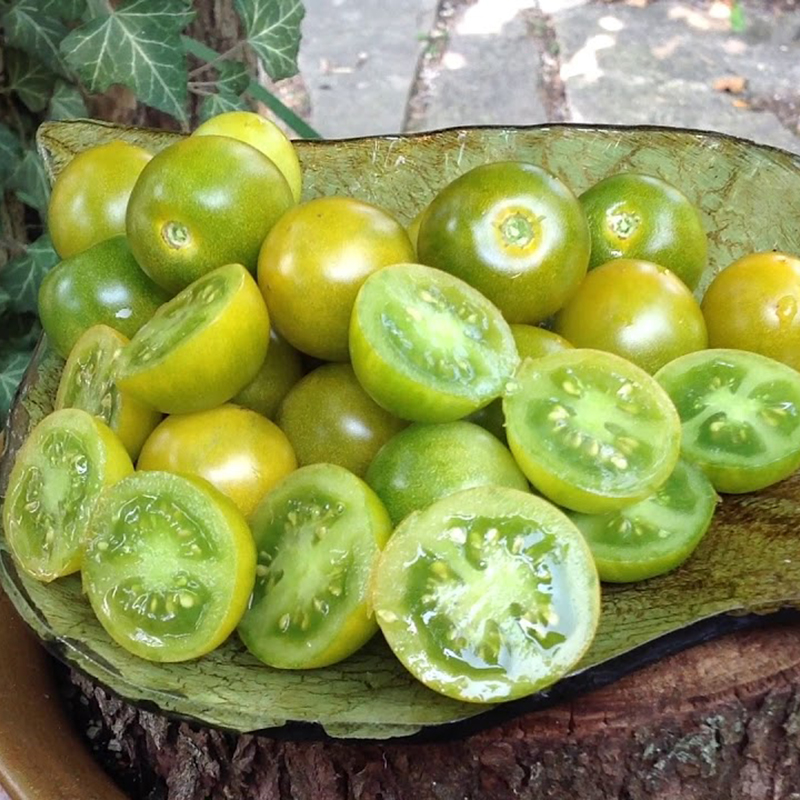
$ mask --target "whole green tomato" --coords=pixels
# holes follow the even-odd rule
[[[344,467],[360,477],[364,475],[372,459],[385,442],[406,426],[406,422],[395,417],[376,404],[362,388],[349,364],[326,364],[314,370],[293,387],[285,398],[278,412],[277,423],[286,434],[294,449],[300,466],[316,463],[333,463]]]

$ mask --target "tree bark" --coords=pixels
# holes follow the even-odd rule
[[[666,658],[603,689],[460,740],[443,743],[411,744],[402,741],[355,743],[345,741],[287,742],[261,736],[239,736],[169,720],[126,704],[81,677],[72,674],[72,707],[96,754],[132,797],[153,800],[484,800],[577,798],[592,800],[800,800],[800,625],[785,624],[731,635]]]

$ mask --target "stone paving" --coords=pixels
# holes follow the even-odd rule
[[[533,124],[562,120],[591,123],[659,124],[721,131],[800,152],[800,11],[791,0],[740,0],[744,15],[743,26],[731,18],[732,0],[400,0],[307,0],[300,65],[310,102],[310,121],[327,138],[426,130],[452,126],[483,124]]]

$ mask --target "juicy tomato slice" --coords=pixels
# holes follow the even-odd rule
[[[599,580],[588,545],[566,515],[544,499],[511,488],[478,487],[454,494],[408,516],[394,532],[381,557],[374,577],[372,596],[376,617],[390,647],[409,671],[429,688],[461,701],[489,703],[511,700],[540,690],[568,674],[590,646],[599,618]]]
[[[226,402],[252,381],[264,362],[269,341],[269,317],[260,292],[252,276],[240,264],[229,264],[204,275],[162,306],[136,334],[120,356],[117,379],[119,387],[164,413],[187,413],[212,408]]]
[[[528,482],[509,451],[496,437],[476,424],[464,421],[440,424],[414,424],[390,439],[378,452],[367,470],[366,479],[384,503],[395,525],[411,512],[425,507],[436,500],[464,489],[482,485],[498,485],[528,491]]]
[[[118,357],[129,341],[124,335],[105,325],[98,325],[90,328],[78,339],[65,364],[60,381],[54,408],[80,408],[102,419],[120,438],[132,459],[136,459],[145,440],[160,421],[161,414],[118,388],[115,381]]]
[[[368,598],[369,577],[382,547],[392,532],[388,514],[375,494],[365,483],[339,465],[319,464],[300,468],[277,485],[266,497],[250,522],[258,553],[257,578],[249,608],[239,626],[239,634],[248,649],[259,659],[272,667],[290,669],[322,667],[339,661],[361,648],[378,630]]]
[[[176,662],[197,658],[218,646],[229,636],[245,611],[255,576],[255,549],[247,523],[233,503],[204,480],[158,472],[139,472],[121,481],[100,497],[91,521],[83,568],[83,587],[100,622],[115,642],[138,657],[159,662]]]
[[[533,360],[526,360],[518,371],[513,389],[504,397],[507,436],[512,453],[532,484],[555,503],[573,510],[591,514],[612,511],[643,499],[657,489],[670,475],[679,457],[681,434],[680,420],[668,396],[651,376],[630,362],[610,353],[585,349],[571,349]]]
[[[800,466],[800,373],[784,364],[759,354],[729,349],[709,349],[681,357],[663,367],[655,376],[675,403],[682,423],[682,451],[685,456],[699,465],[707,474],[718,491],[726,493],[743,493],[762,489],[787,477]]]
[[[519,360],[511,330],[496,307],[477,291],[461,280],[439,270],[416,264],[399,264],[382,269],[370,276],[359,291],[351,320],[350,349],[354,369],[361,384],[377,403],[401,418],[423,422],[444,422],[456,420],[487,404],[502,393]]]
[[[619,583],[638,581],[654,577],[670,571],[686,561],[696,548],[710,526],[718,498],[713,486],[702,469],[681,458],[667,481],[652,495],[640,502],[616,512],[598,515],[585,515],[572,512],[568,515],[584,535],[592,551],[601,581]]]
[[[104,487],[112,485],[133,471],[131,460],[120,439],[100,420],[81,409],[63,409],[51,413],[35,427],[19,451],[11,473],[3,511],[4,531],[11,550],[22,569],[33,578],[47,582],[76,571],[81,568],[86,530],[97,499]]]

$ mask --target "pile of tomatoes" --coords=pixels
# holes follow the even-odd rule
[[[600,614],[600,581],[640,581],[674,569],[691,555],[711,523],[719,492],[750,492],[788,477],[800,464],[800,260],[782,253],[747,254],[716,277],[699,305],[693,293],[707,268],[707,237],[697,210],[678,189],[653,176],[614,174],[577,198],[563,182],[536,165],[511,161],[478,166],[444,187],[406,230],[388,211],[352,197],[323,197],[300,203],[302,173],[292,145],[274,125],[253,114],[237,112],[215,118],[154,156],[123,141],[98,146],[74,158],[54,183],[49,225],[62,259],[40,287],[40,315],[50,343],[66,360],[53,412],[35,428],[17,455],[4,508],[5,535],[22,570],[46,582],[80,570],[87,599],[112,639],[135,655],[158,662],[200,658],[236,632],[251,653],[272,668],[299,669],[330,665],[354,653],[380,629],[392,650],[416,678],[448,697],[492,703],[536,692],[569,672],[590,646]]]

